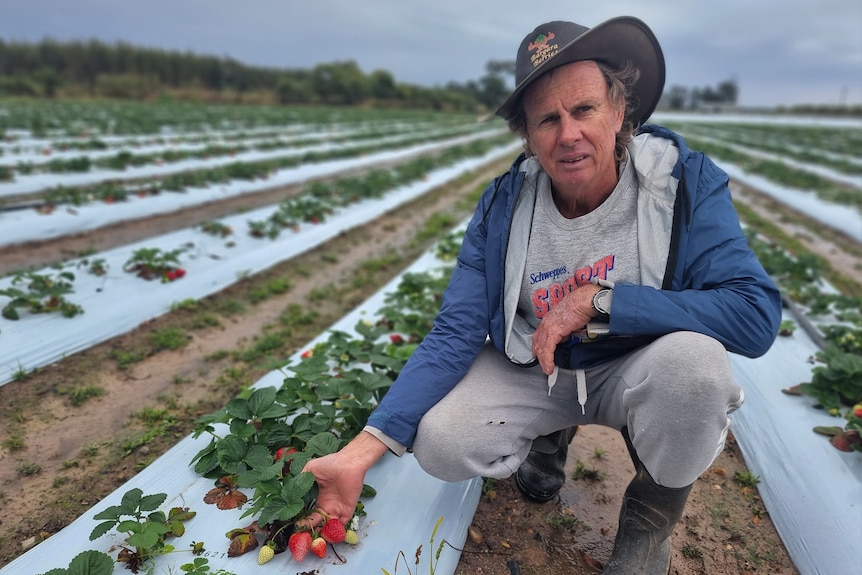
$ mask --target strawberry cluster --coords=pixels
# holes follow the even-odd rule
[[[170,269],[165,271],[162,279],[163,283],[174,281],[183,277],[187,272],[182,268],[176,268],[174,269]]]
[[[318,531],[299,530],[293,533],[288,540],[288,547],[295,561],[299,562],[303,561],[309,552],[321,558],[326,557],[327,545],[345,542],[352,544],[358,544],[358,536],[355,531],[347,529],[338,519],[328,518]]]

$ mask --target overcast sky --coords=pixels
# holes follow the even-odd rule
[[[560,18],[591,26],[618,15],[641,17],[653,30],[663,47],[667,65],[667,86],[714,87],[723,80],[734,79],[739,87],[739,103],[748,107],[802,104],[862,104],[862,0],[700,0],[545,0],[539,3],[522,0],[97,0],[0,0],[0,39],[34,41],[49,37],[60,40],[97,38],[109,42],[120,40],[136,45],[231,57],[244,63],[280,68],[312,68],[316,63],[353,60],[367,73],[380,68],[392,72],[398,82],[435,86],[479,79],[488,60],[513,60],[520,40],[539,24]]]

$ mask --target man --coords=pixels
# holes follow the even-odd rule
[[[729,425],[728,414],[742,404],[743,394],[732,378],[727,351],[755,357],[766,352],[776,336],[781,313],[779,293],[747,245],[730,198],[726,176],[704,155],[691,151],[677,135],[660,127],[643,125],[658,103],[664,85],[664,59],[656,38],[641,20],[620,16],[590,29],[559,20],[541,25],[523,39],[516,55],[516,88],[498,112],[524,140],[526,152],[485,190],[469,226],[434,328],[417,349],[360,434],[339,452],[307,464],[320,486],[319,507],[346,522],[352,514],[367,470],[389,449],[399,455],[411,448],[425,471],[446,481],[515,475],[524,495],[539,502],[554,498],[562,485],[567,447],[577,425],[596,423],[621,430],[637,471],[624,496],[613,552],[605,567],[605,574],[667,574],[670,560],[670,534],[682,514],[691,485],[721,451]]]

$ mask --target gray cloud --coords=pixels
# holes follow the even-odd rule
[[[3,0],[0,35],[3,39],[36,41],[49,36],[61,40],[98,38],[110,42],[121,40],[137,45],[232,57],[245,63],[286,68],[304,68],[337,60],[355,60],[364,70],[387,69],[400,81],[430,85],[479,79],[488,60],[512,59],[519,40],[539,23],[555,19],[569,19],[591,26],[618,14],[635,15],[649,24],[663,45],[668,67],[668,85],[710,86],[734,77],[739,84],[742,105],[770,105],[804,103],[835,103],[843,96],[848,103],[862,103],[862,4],[856,0],[822,0],[817,3],[800,0],[727,0],[721,3],[697,3],[679,0],[658,0],[649,3],[633,0],[599,3],[548,0],[536,6],[513,0],[490,3],[462,0],[365,0],[361,2],[334,1],[232,0],[30,0],[18,2]]]

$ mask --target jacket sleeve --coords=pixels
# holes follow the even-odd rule
[[[750,357],[760,356],[768,350],[776,337],[781,318],[781,300],[779,291],[749,247],[740,225],[730,194],[727,175],[702,153],[692,153],[684,168],[684,180],[691,189],[678,191],[691,199],[690,211],[684,209],[675,225],[682,226],[673,281],[669,290],[628,284],[615,285],[610,327],[612,335],[661,335],[676,331],[692,331],[709,335],[722,343],[728,351]]]
[[[420,418],[454,387],[466,373],[485,343],[488,334],[489,312],[486,289],[485,264],[486,233],[484,212],[491,197],[491,185],[484,195],[466,231],[455,269],[442,298],[441,307],[431,330],[412,354],[395,381],[369,418],[367,425],[378,430],[407,448],[412,446]]]

